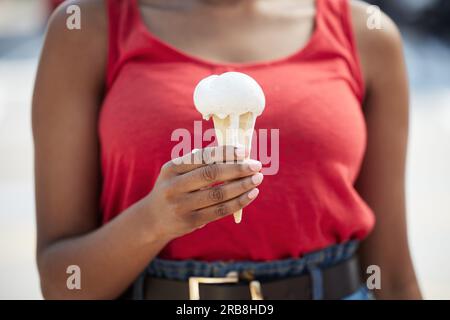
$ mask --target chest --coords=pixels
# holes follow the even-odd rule
[[[282,0],[277,5],[267,4],[265,8],[261,3],[260,7],[250,9],[230,6],[223,8],[213,8],[203,7],[199,9],[170,10],[155,9],[154,7],[141,5],[140,11],[142,20],[149,31],[162,41],[190,55],[217,62],[239,62],[262,61],[276,59],[290,55],[304,47],[313,33],[315,13],[314,1],[296,2],[294,6],[291,0],[287,6]]]
[[[295,166],[301,162],[316,165],[322,163],[340,163],[349,167],[358,167],[365,149],[365,125],[361,107],[349,84],[350,79],[336,69],[340,68],[340,63],[331,61],[329,65],[324,64],[316,65],[311,63],[283,64],[269,67],[244,70],[235,70],[247,73],[258,81],[266,94],[266,107],[264,113],[256,121],[256,132],[258,139],[258,149],[265,148],[266,155],[256,154],[255,158],[271,155],[286,166]],[[199,80],[212,73],[220,73],[226,70],[215,70],[190,64],[157,64],[150,67],[142,62],[133,62],[124,66],[111,89],[104,103],[100,117],[100,135],[104,154],[139,162],[141,167],[158,167],[176,153],[207,146],[214,141],[211,121],[202,121],[199,113],[195,110],[192,99],[193,90]],[[188,149],[181,150],[180,142]]]

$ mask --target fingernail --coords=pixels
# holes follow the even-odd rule
[[[259,172],[261,170],[262,166],[261,162],[255,160],[251,160],[250,162],[249,160],[249,166],[250,170],[254,171],[255,172]]]
[[[245,158],[246,154],[245,148],[239,147],[238,146],[235,150],[235,154],[237,158],[242,160],[243,159]]]
[[[254,175],[253,175],[251,179],[253,183],[253,184],[258,185],[262,182],[264,177],[263,175],[264,174],[258,173]]]
[[[254,189],[248,193],[248,197],[249,199],[253,199],[256,198],[259,193],[259,189],[256,188]]]

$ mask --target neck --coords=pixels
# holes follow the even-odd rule
[[[263,11],[277,11],[286,9],[295,11],[300,9],[303,10],[312,8],[316,0],[137,0],[141,5],[161,10],[189,10],[201,7],[205,8],[209,8],[214,11],[218,10],[221,12],[234,12],[248,9],[249,10],[257,8],[263,9]]]

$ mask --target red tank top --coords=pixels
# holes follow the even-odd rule
[[[362,239],[368,234],[374,223],[373,213],[355,190],[354,185],[364,156],[366,144],[366,130],[361,104],[364,94],[364,85],[352,31],[349,0],[317,0],[316,24],[314,34],[304,48],[286,58],[256,63],[225,64],[215,63],[186,54],[155,37],[146,27],[141,18],[137,1],[108,0],[109,28],[109,47],[107,73],[107,93],[99,116],[99,129],[103,186],[101,197],[101,208],[104,224],[150,192],[163,164],[171,159],[171,151],[181,142],[172,135],[177,128],[182,128],[197,138],[207,129],[212,127],[212,121],[201,121],[201,116],[194,107],[192,96],[197,82],[210,74],[220,74],[226,71],[239,71],[250,75],[260,84],[266,94],[266,109],[256,122],[256,129],[267,129],[268,145],[272,143],[274,129],[278,129],[279,146],[276,159],[265,165],[269,173],[260,187],[260,196],[244,212],[243,221],[237,226],[231,216],[209,224],[203,228],[171,241],[158,256],[167,259],[230,260],[270,260],[301,256],[305,253],[352,239]],[[199,147],[211,144],[208,140]],[[194,121],[198,121],[194,131]]]

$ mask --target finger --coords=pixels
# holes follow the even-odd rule
[[[259,172],[254,175],[236,180],[227,184],[220,185],[186,194],[186,203],[185,207],[191,210],[196,210],[216,204],[235,198],[254,188],[262,183],[264,176]]]
[[[227,146],[218,146],[216,147],[209,147],[202,149],[195,149],[191,152],[181,157],[171,160],[164,165],[162,171],[168,174],[177,175],[185,173],[208,164],[239,161],[243,160],[247,156],[247,152],[243,147]]]
[[[260,171],[263,165],[258,161],[249,159],[239,163],[217,163],[211,164],[198,168],[176,178],[173,183],[173,187],[179,192],[189,192],[198,190],[216,183],[240,178],[252,175]]]
[[[253,188],[252,190],[247,192],[240,196],[230,200],[211,206],[194,211],[192,213],[193,224],[197,227],[201,226],[205,224],[222,218],[235,212],[236,212],[250,204],[259,194],[259,189]]]

